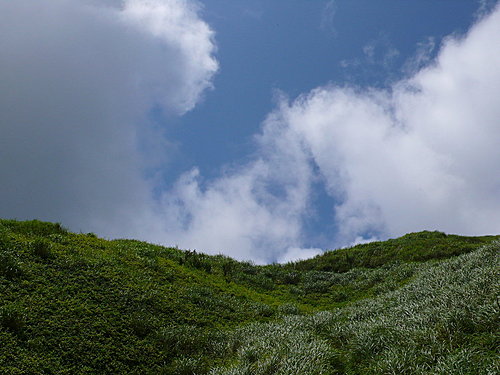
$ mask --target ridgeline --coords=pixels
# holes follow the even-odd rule
[[[499,290],[500,236],[466,237],[435,232],[412,233],[399,238],[327,252],[312,259],[281,265],[256,266],[249,262],[239,262],[221,255],[213,256],[130,240],[103,240],[92,234],[74,234],[57,224],[35,221],[0,220],[0,374],[176,374],[247,375],[395,374],[500,374]]]

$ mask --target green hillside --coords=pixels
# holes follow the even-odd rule
[[[499,330],[499,236],[465,237],[434,232],[413,233],[397,239],[328,252],[313,259],[282,265],[257,266],[219,255],[213,256],[130,240],[102,240],[91,234],[70,233],[58,224],[30,221],[0,220],[0,374],[290,374],[500,374],[499,349],[500,345]]]

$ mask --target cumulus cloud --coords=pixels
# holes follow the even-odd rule
[[[257,137],[260,149],[255,160],[243,168],[227,173],[203,186],[200,175],[195,171],[183,176],[165,205],[181,225],[171,234],[185,245],[227,252],[234,256],[265,261],[285,261],[301,257],[300,248],[307,248],[304,222],[314,213],[311,207],[311,187],[314,181],[324,181],[326,191],[337,203],[331,210],[338,231],[330,234],[332,247],[349,245],[425,229],[471,234],[500,233],[500,149],[500,106],[496,103],[500,93],[500,49],[495,48],[500,41],[500,10],[498,6],[494,12],[480,20],[465,36],[448,38],[443,43],[436,57],[422,67],[422,48],[417,53],[417,71],[386,89],[330,86],[320,87],[290,102],[282,98],[277,108],[263,125],[262,134]],[[307,249],[302,255],[311,255]]]
[[[312,153],[312,158],[327,182],[329,191],[342,198],[336,209],[336,218],[339,224],[341,237],[354,238],[361,233],[374,232],[388,236],[426,228],[471,234],[499,233],[500,181],[500,151],[496,143],[500,136],[500,109],[495,103],[500,93],[500,50],[493,48],[500,40],[500,13],[498,9],[472,28],[465,37],[446,39],[435,61],[412,76],[395,84],[390,90],[356,90],[352,88],[328,87],[319,88],[300,98],[286,108],[289,126],[302,136]]]
[[[154,106],[170,113],[181,114],[191,109],[206,89],[211,87],[211,80],[218,67],[213,55],[215,48],[212,30],[200,19],[197,3],[178,0],[136,0],[114,1],[66,0],[18,0],[0,2],[0,80],[2,87],[0,94],[0,169],[2,174],[0,215],[4,217],[31,218],[60,221],[74,230],[94,231],[109,236],[143,236],[157,222],[149,182],[144,179],[142,167],[149,162],[139,150],[139,143],[154,142],[157,136],[139,140],[137,134],[155,133],[151,126],[148,130],[147,114]],[[154,158],[163,159],[157,152]]]
[[[500,13],[498,9],[472,28],[465,37],[445,40],[437,57],[432,63],[409,78],[396,83],[390,90],[356,90],[352,88],[330,87],[319,88],[300,98],[286,108],[289,126],[302,136],[311,151],[313,160],[326,180],[329,191],[342,198],[335,210],[341,238],[352,239],[363,233],[380,233],[384,236],[402,234],[410,230],[433,229],[469,234],[500,233],[500,189],[499,170],[500,151],[496,144],[500,136],[500,109],[495,103],[500,93],[500,50],[492,47],[500,42]]]

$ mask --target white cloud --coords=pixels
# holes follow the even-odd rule
[[[494,48],[500,41],[500,12],[498,8],[495,12],[473,27],[469,34],[460,39],[450,38],[444,43],[436,60],[410,78],[396,83],[391,90],[356,90],[351,88],[331,87],[319,88],[300,98],[286,108],[287,125],[300,135],[311,151],[313,160],[326,180],[330,193],[343,199],[335,210],[341,237],[346,242],[354,240],[361,233],[372,232],[393,235],[428,228],[469,234],[498,233],[500,220],[500,149],[497,144],[500,137],[500,107],[495,104],[500,94],[500,49]]]
[[[355,238],[355,240],[348,246],[352,247],[357,245],[370,243],[373,242],[378,241],[380,240],[376,237],[365,238],[361,236],[359,236]]]
[[[152,55],[150,50],[145,53],[142,61],[144,70],[152,75],[142,79],[151,100],[160,100],[160,104],[166,104],[173,107],[182,113],[193,108],[204,89],[212,86],[211,81],[213,74],[217,71],[218,65],[213,56],[215,49],[213,41],[213,32],[206,23],[199,18],[198,13],[200,7],[198,3],[184,0],[126,0],[120,15],[126,24],[134,25],[138,32],[144,32],[155,48],[157,42],[171,50],[166,55],[155,56],[159,51]],[[179,64],[182,68],[171,72],[175,74],[166,74],[168,67]],[[163,70],[158,65],[158,57],[163,58]]]
[[[300,144],[291,132],[287,134],[285,129],[280,129],[281,121],[272,115],[267,120],[264,133],[259,140],[261,156],[247,165],[228,171],[220,178],[204,184],[198,171],[194,170],[182,176],[173,190],[164,194],[163,207],[165,218],[166,238],[175,239],[175,243],[182,248],[192,248],[213,253],[222,252],[238,259],[250,259],[258,263],[264,263],[273,261],[292,244],[300,242],[302,219],[306,214],[311,180],[311,170]]]
[[[287,263],[307,259],[317,256],[323,252],[320,248],[305,248],[289,247],[285,253],[278,258],[278,263]]]
[[[0,94],[0,169],[2,173],[0,217],[37,218],[62,222],[74,230],[94,231],[107,236],[146,236],[156,223],[150,185],[143,177],[143,165],[151,162],[149,154],[146,162],[138,147],[137,133],[148,134],[147,112],[155,105],[170,113],[183,113],[192,108],[206,89],[211,87],[211,79],[217,69],[217,63],[213,56],[215,49],[212,30],[199,18],[197,8],[193,2],[174,0],[91,1],[87,0],[0,1],[0,80],[2,87]],[[143,143],[154,142],[149,136]],[[154,158],[163,158],[155,152]]]
[[[500,49],[494,47],[500,42],[500,11],[497,7],[495,12],[478,23],[462,38],[449,38],[443,44],[435,60],[406,79],[397,82],[388,90],[329,86],[318,88],[290,103],[284,99],[264,124],[255,161],[242,168],[228,172],[216,180],[204,185],[197,171],[185,175],[166,199],[167,212],[175,212],[171,220],[183,224],[171,233],[171,238],[180,238],[180,246],[195,247],[213,252],[222,251],[239,258],[251,258],[261,262],[278,260],[285,261],[315,254],[317,249],[308,249],[304,223],[311,213],[311,186],[314,181],[324,180],[328,194],[338,202],[334,212],[338,233],[331,233],[332,247],[428,229],[467,234],[500,233],[500,121],[500,106],[496,103],[500,93]],[[418,65],[423,61],[417,53]]]

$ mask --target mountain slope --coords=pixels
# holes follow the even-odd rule
[[[221,256],[213,256],[129,240],[105,241],[92,234],[73,234],[56,224],[33,221],[0,220],[0,372],[7,374],[118,374],[261,374],[390,373],[400,367],[399,373],[417,373],[414,366],[432,371],[451,367],[453,360],[477,363],[468,373],[485,373],[493,368],[498,340],[498,244],[495,237],[471,237],[449,236],[436,232],[422,232],[387,241],[327,253],[314,259],[285,265],[256,266]]]

